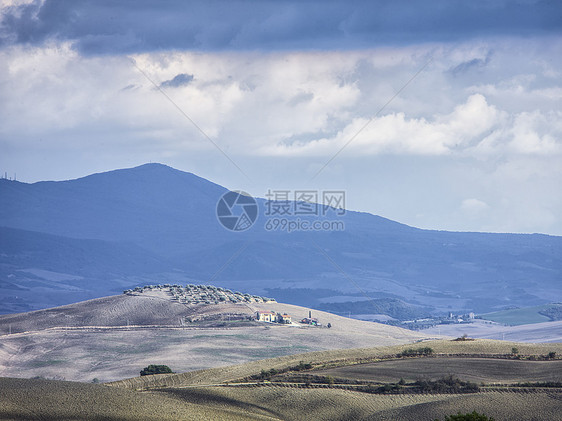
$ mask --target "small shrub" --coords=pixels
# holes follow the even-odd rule
[[[467,334],[463,334],[462,336],[452,340],[455,341],[473,341],[476,339],[470,338],[469,338]]]
[[[485,416],[487,415],[480,414],[475,411],[471,412],[473,413],[461,414],[460,412],[456,415],[445,416],[445,421],[494,421],[494,418],[490,417]],[[435,420],[438,421],[440,420]]]
[[[300,361],[298,366],[292,367],[292,370],[296,371],[309,370],[312,368],[312,364],[310,363],[305,363],[302,361]]]
[[[414,349],[410,348],[405,350],[398,354],[396,355],[399,357],[423,356],[427,356],[433,354],[433,349],[429,347],[426,347],[422,348]]]

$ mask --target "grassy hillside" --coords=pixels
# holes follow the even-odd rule
[[[268,411],[279,419],[290,420],[312,419],[317,420],[360,420],[413,421],[441,419],[448,415],[455,414],[459,411],[467,412],[478,411],[494,417],[496,421],[531,420],[543,420],[547,421],[560,420],[560,393],[535,392],[531,393],[517,393],[493,392],[464,395],[437,394],[415,395],[373,395],[345,390],[329,389],[306,389],[271,387],[259,388],[197,388],[166,390],[166,394],[171,394],[187,401],[194,401],[207,404],[214,408],[225,403]]]
[[[224,420],[271,419],[258,413],[251,414],[247,410],[231,405],[227,408],[192,403],[175,397],[171,394],[166,395],[149,393],[138,393],[126,390],[119,390],[101,385],[31,379],[0,378],[0,420],[39,420],[48,421],[97,419],[102,420],[129,421],[145,420],[149,421],[170,420]]]
[[[562,398],[562,387],[543,388],[512,386],[497,384],[549,381],[562,382],[562,359],[537,361],[549,352],[561,353],[562,344],[535,345],[483,340],[467,341],[426,341],[417,347],[431,347],[434,351],[433,357],[404,358],[396,359],[395,355],[413,346],[400,346],[318,352],[254,362],[241,365],[174,375],[130,379],[110,384],[119,388],[159,390],[163,395],[171,395],[189,402],[204,403],[213,407],[228,405],[266,411],[280,419],[293,420],[305,419],[326,420],[432,420],[456,413],[477,411],[493,417],[498,421],[519,419],[538,420],[560,420],[559,403]],[[397,381],[399,375],[409,381],[416,378],[431,379],[450,374],[462,380],[479,381],[475,386],[477,391],[462,394],[439,392],[424,393],[410,392],[408,383],[398,392],[388,394],[367,393],[352,382],[374,382],[375,387]],[[281,372],[286,368],[299,366],[299,361],[311,362],[312,368],[308,370],[275,375],[269,380],[251,380],[250,376],[275,369]],[[514,347],[518,348],[520,360],[509,356]],[[305,381],[306,376],[328,380],[323,382]],[[465,357],[449,357],[448,354],[459,354]],[[383,358],[380,362],[365,362]],[[352,383],[341,383],[343,378]],[[383,360],[389,356],[395,356],[390,360]]]
[[[548,387],[525,386],[518,383],[542,381],[562,381],[561,359],[538,359],[549,351],[562,352],[562,344],[534,345],[479,340],[475,341],[431,341],[416,346],[432,348],[435,352],[432,357],[405,357],[396,359],[396,354],[413,345],[349,350],[335,350],[283,357],[233,366],[172,375],[146,376],[105,385],[98,385],[56,381],[13,379],[0,379],[0,419],[28,420],[89,419],[128,420],[188,420],[259,419],[292,420],[432,420],[456,413],[476,411],[494,417],[495,421],[528,420],[560,420],[561,386],[554,384]],[[417,375],[427,379],[438,377],[445,372],[461,379],[468,377],[480,381],[471,392],[458,393],[418,391],[407,383],[395,392],[374,392],[377,386],[394,384],[398,375],[409,381]],[[275,376],[269,381],[241,380],[246,376],[274,367],[281,370],[299,361],[311,361],[313,367],[297,374],[331,381],[304,383],[289,372]],[[506,356],[498,360],[498,354],[509,354],[513,347],[518,347],[521,360]],[[374,383],[373,389],[366,389],[360,385],[366,382]],[[393,360],[365,361],[395,355]],[[464,357],[449,357],[450,352]],[[507,375],[509,384],[496,384],[506,380]]]
[[[311,363],[317,368],[326,368],[367,362],[399,353],[415,346],[409,345],[382,346],[371,348],[341,349],[315,352],[297,355],[291,355],[269,359],[255,361],[243,364],[177,374],[154,377],[137,377],[110,383],[114,386],[135,389],[146,389],[162,387],[175,387],[221,383],[234,381],[258,374],[263,370],[268,370],[272,369],[281,370],[297,365],[302,361]],[[431,347],[435,354],[467,354],[486,355],[511,354],[513,346],[517,348],[520,355],[545,355],[552,351],[562,355],[562,344],[527,344],[480,339],[472,341],[453,341],[449,340],[427,341],[420,343],[418,347]]]
[[[325,420],[365,420],[412,421],[441,419],[458,411],[469,412],[476,410],[494,417],[498,421],[511,421],[516,419],[560,421],[559,405],[561,394],[557,392],[540,392],[522,393],[490,392],[464,395],[438,394],[408,395],[374,395],[346,390],[273,387],[248,388],[198,387],[183,389],[168,389],[156,392],[139,392],[110,388],[105,386],[69,382],[0,378],[0,420],[86,420],[97,419],[121,421],[144,420],[300,420],[304,419]]]

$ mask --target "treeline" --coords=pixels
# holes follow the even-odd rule
[[[553,321],[562,320],[562,305],[558,304],[544,310],[539,311],[539,314],[541,314],[548,317]]]
[[[433,349],[429,347],[422,347],[424,348],[419,348],[415,349],[411,348],[405,350],[397,354],[397,358],[405,357],[424,356],[428,356],[433,354]]]
[[[480,391],[480,387],[475,383],[461,380],[452,376],[448,376],[437,380],[431,380],[419,379],[412,383],[407,383],[402,379],[396,383],[390,383],[379,386],[370,384],[358,389],[361,391],[374,394],[390,394],[413,393],[476,393]]]
[[[313,368],[312,363],[304,363],[302,360],[298,365],[294,366],[287,367],[279,370],[272,368],[269,370],[263,370],[258,374],[253,375],[249,377],[249,380],[270,380],[273,376],[284,373],[294,371],[298,372],[300,371],[309,370]]]

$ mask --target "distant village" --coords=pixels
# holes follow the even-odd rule
[[[278,312],[272,311],[256,311],[255,316],[257,321],[272,323],[289,324],[293,324],[291,316],[285,313],[282,314]],[[301,324],[321,327],[322,325],[317,318],[313,318],[309,310],[309,316],[302,319],[298,322]],[[331,323],[328,323],[327,327],[331,327]]]
[[[428,328],[439,325],[452,324],[465,324],[472,323],[475,319],[480,318],[473,312],[464,313],[460,314],[456,314],[450,311],[447,316],[437,317],[430,317],[411,320],[387,322],[389,324],[398,326],[413,330],[419,330]]]

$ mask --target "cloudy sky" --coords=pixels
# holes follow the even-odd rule
[[[503,232],[538,232],[562,236],[562,1],[547,1],[305,1],[51,1],[1,0],[0,43],[0,171],[25,182],[68,179],[103,171],[157,161],[193,173],[232,189],[242,189],[262,198],[269,189],[346,189],[348,208],[369,212],[422,228]]]

